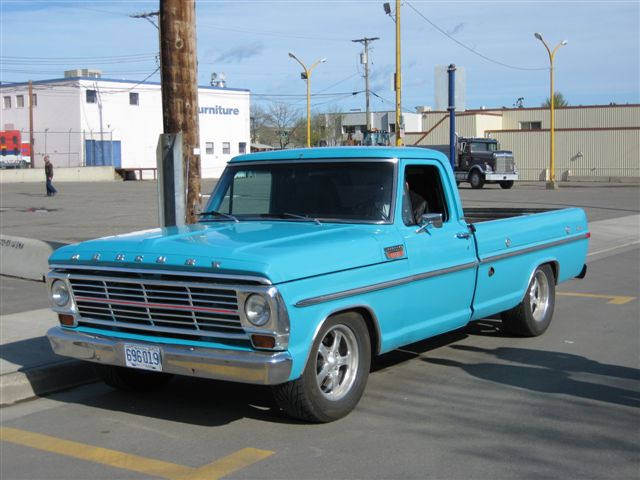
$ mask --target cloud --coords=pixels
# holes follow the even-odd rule
[[[465,23],[459,23],[459,24],[455,26],[452,30],[448,31],[447,33],[452,36],[457,34],[461,31],[462,31],[465,26]]]
[[[261,54],[264,49],[264,44],[260,41],[256,41],[252,43],[239,46],[228,50],[219,55],[215,60],[215,62],[240,62],[244,60]]]

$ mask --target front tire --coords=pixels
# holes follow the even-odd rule
[[[469,175],[469,182],[473,190],[474,189],[482,189],[484,185],[485,181],[484,177],[479,170],[473,170]]]
[[[173,375],[171,374],[140,370],[129,368],[110,365],[98,364],[93,364],[95,372],[106,384],[118,390],[133,391],[141,391],[154,390],[160,388],[170,381]]]
[[[504,329],[511,333],[527,337],[539,336],[546,331],[550,324],[553,314],[555,303],[555,278],[550,265],[542,265],[537,268],[530,282],[522,302],[511,310],[506,311],[501,314]]]
[[[368,377],[371,359],[371,347],[368,329],[362,317],[355,313],[346,313],[328,319],[320,330],[313,344],[309,359],[301,377],[296,380],[273,387],[275,399],[285,413],[292,417],[306,421],[318,423],[330,422],[345,416],[354,409],[363,394]]]
[[[504,189],[510,189],[513,187],[514,183],[514,181],[512,180],[510,181],[500,181],[499,183],[501,188]]]

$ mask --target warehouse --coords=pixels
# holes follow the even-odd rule
[[[22,83],[0,86],[2,101],[2,130],[21,130],[24,141],[28,142],[30,109],[33,116],[34,154],[34,167],[42,167],[44,154],[48,154],[55,167],[67,167],[108,165],[130,174],[152,179],[155,174],[157,141],[163,130],[161,84],[101,78],[99,71],[79,70],[64,73],[66,78],[32,82],[33,107],[29,109],[29,83]],[[242,89],[211,87],[199,87],[199,114],[201,173],[203,178],[219,177],[226,163],[235,155],[249,152],[250,138],[250,91]]]

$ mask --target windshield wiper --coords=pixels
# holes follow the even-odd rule
[[[291,218],[299,219],[307,221],[311,221],[321,226],[321,222],[316,218],[309,217],[308,215],[301,215],[293,213],[286,212],[282,212],[280,215]]]
[[[232,220],[237,223],[239,222],[238,218],[232,215],[220,212],[213,210],[209,210],[211,211],[207,211],[196,214],[199,216],[209,215],[213,215],[227,219]],[[201,217],[200,221],[204,221],[213,220],[215,219],[202,219]]]

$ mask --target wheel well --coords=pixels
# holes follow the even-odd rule
[[[364,321],[368,331],[371,348],[372,355],[378,355],[380,351],[380,335],[376,317],[367,307],[354,307],[332,313],[328,318],[330,318],[342,315],[355,314],[361,317]]]
[[[557,262],[553,261],[545,264],[545,265],[549,265],[552,270],[554,277],[554,282],[556,286],[558,284],[559,272],[559,266]]]

